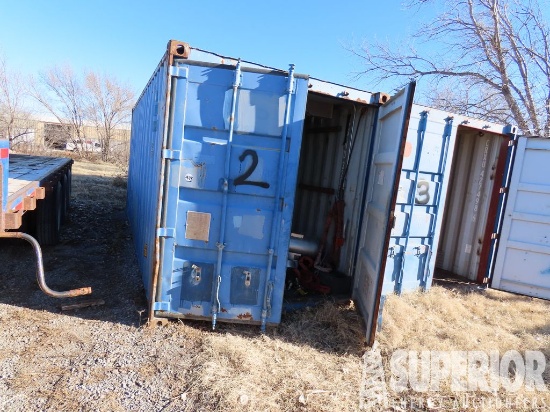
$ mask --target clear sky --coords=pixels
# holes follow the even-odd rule
[[[374,1],[370,0],[296,0],[292,2],[255,1],[187,0],[146,1],[142,0],[80,0],[64,1],[0,0],[0,51],[10,68],[28,74],[36,74],[54,65],[70,64],[76,71],[91,70],[108,73],[129,84],[139,95],[161,58],[168,40],[175,39],[188,42],[191,46],[283,69],[293,62],[298,72],[326,80],[372,91],[387,90],[384,85],[374,86],[365,79],[353,80],[351,74],[361,69],[360,61],[344,49],[343,44],[360,43],[362,39],[388,39],[396,41],[414,30],[426,16],[403,8],[399,0]]]

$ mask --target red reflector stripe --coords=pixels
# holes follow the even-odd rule
[[[8,158],[9,156],[9,149],[7,148],[3,148],[1,149],[0,150],[0,159]]]

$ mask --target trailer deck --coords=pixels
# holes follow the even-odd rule
[[[63,158],[45,157],[11,154],[9,161],[8,196],[7,211],[30,210],[26,208],[24,202],[25,198],[31,198],[40,199],[44,198],[42,191],[49,186],[53,175],[66,169],[73,162],[71,159]]]
[[[35,231],[41,244],[52,244],[56,241],[59,226],[66,213],[69,203],[72,159],[64,158],[9,154],[8,149],[4,148],[5,154],[2,158],[2,191],[1,195],[2,201],[2,230],[12,230],[19,229],[23,223],[23,215],[29,211],[38,210],[39,219],[31,223],[31,229],[42,228],[47,232]],[[37,207],[37,200],[43,200],[42,207]]]

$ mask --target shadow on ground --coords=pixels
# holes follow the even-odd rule
[[[30,245],[22,240],[0,240],[0,303],[42,311],[47,311],[85,319],[105,321],[138,327],[147,322],[147,301],[136,259],[130,230],[125,213],[125,184],[121,184],[119,178],[73,175],[73,191],[69,218],[61,230],[59,244],[43,248],[44,265],[46,280],[49,287],[59,291],[90,286],[93,291],[92,295],[73,298],[58,299],[47,296],[40,290],[36,281],[35,257]],[[349,300],[336,301],[328,299],[319,299],[315,308],[307,308],[283,315],[282,324],[277,328],[269,328],[266,335],[289,342],[308,345],[326,352],[363,354],[364,346],[363,321]],[[228,333],[252,338],[260,335],[259,326],[224,323],[220,323],[216,333]],[[86,307],[73,310],[61,310],[62,306],[98,300],[104,301],[103,305]],[[210,322],[185,320],[186,325],[198,330],[207,331],[211,328]]]

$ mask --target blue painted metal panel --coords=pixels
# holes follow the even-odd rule
[[[288,247],[307,90],[307,78],[289,72],[271,71],[223,65],[215,65],[175,58],[171,68],[162,63],[134,109],[128,196],[128,212],[136,239],[136,248],[152,308],[156,316],[212,319],[214,325],[218,320],[266,324],[280,323]],[[155,282],[155,255],[158,256],[158,282]],[[145,256],[144,245],[150,248]]]
[[[382,291],[383,295],[419,289],[428,290],[431,286],[444,211],[446,206],[446,196],[449,185],[454,150],[457,143],[457,133],[459,128],[482,131],[490,134],[501,135],[509,133],[507,126],[494,124],[418,105],[413,105],[409,126],[395,209],[395,219],[390,238]]]
[[[453,118],[442,112],[414,105],[409,126],[395,209],[395,220],[391,235],[382,291],[383,295],[421,288],[426,290],[431,286],[435,259],[433,252],[439,236],[439,223],[442,216],[440,205],[449,177],[449,168],[446,168],[449,150],[456,136],[456,127],[453,128]]]
[[[167,105],[168,69],[168,62],[164,59],[155,72],[133,110],[127,197],[127,213],[132,230],[135,249],[145,289],[150,300],[154,298],[154,288],[152,284],[156,265],[156,231],[159,214],[159,198],[161,183],[161,169],[162,153]]]
[[[6,209],[8,200],[8,187],[9,165],[9,140],[5,139],[0,139],[0,157],[1,172],[0,174],[2,193],[2,198],[1,211],[5,213]]]

